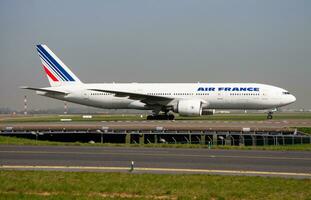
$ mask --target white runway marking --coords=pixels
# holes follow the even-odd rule
[[[225,170],[203,169],[192,169],[170,168],[152,168],[138,167],[133,170],[138,171],[144,171],[165,172],[196,173],[209,173],[228,174],[251,175],[262,175],[283,176],[306,177],[311,177],[311,173],[304,173],[282,172],[260,171],[238,170]],[[0,169],[27,169],[36,170],[40,169],[63,170],[116,170],[127,171],[131,169],[128,167],[110,167],[88,166],[40,166],[34,165],[36,166],[24,165],[1,165]]]

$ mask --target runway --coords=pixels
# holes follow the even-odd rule
[[[301,178],[311,178],[311,152],[287,151],[269,151],[247,150],[221,150],[169,148],[151,148],[117,147],[94,147],[72,146],[28,146],[0,145],[0,169],[47,170],[80,171],[100,171],[129,172],[131,161],[134,161],[134,171],[131,173],[201,173],[216,174],[274,176]]]

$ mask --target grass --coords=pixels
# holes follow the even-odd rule
[[[172,175],[150,174],[109,173],[81,172],[37,171],[8,171],[2,170],[0,173],[0,198],[3,199],[107,199],[217,199],[221,200],[230,199],[246,199],[250,200],[257,199],[270,199],[274,200],[283,199],[310,199],[311,195],[311,179],[302,180],[294,179],[263,177],[231,176],[209,175]]]
[[[62,119],[66,118],[67,119],[72,119],[72,121],[76,121],[79,122],[83,121],[87,122],[94,121],[94,122],[99,121],[118,121],[141,120],[145,120],[145,118],[142,118],[138,115],[123,115],[125,116],[119,115],[93,115],[91,119],[86,119],[82,118],[82,115],[32,115],[28,116],[24,116],[20,117],[20,116],[15,117],[11,117],[0,120],[0,123],[13,122],[58,122]]]
[[[118,144],[106,143],[102,144],[98,143],[92,144],[88,143],[74,142],[62,142],[42,141],[40,140],[36,141],[32,139],[18,138],[16,137],[0,136],[0,144],[13,145],[47,145],[70,146],[89,146],[122,147],[147,147],[170,148],[208,148],[208,145],[194,144]],[[217,149],[240,150],[273,150],[292,151],[296,150],[297,151],[311,151],[311,144],[297,144],[295,145],[285,145],[271,146],[273,145],[265,146],[224,146],[220,145],[216,146],[216,145],[212,146],[212,149]]]
[[[178,115],[177,120],[225,120],[242,121],[247,120],[245,121],[250,121],[267,120],[267,114],[263,113],[259,113],[261,114],[218,114],[206,116],[196,117],[183,117],[179,116]],[[276,120],[296,119],[311,119],[311,113],[274,113],[273,115],[273,119]]]
[[[297,127],[297,130],[305,133],[311,135],[311,127]]]
[[[7,117],[2,119],[0,117],[0,123],[5,123],[9,122],[13,123],[16,122],[57,122],[61,120],[59,119],[65,118],[69,118],[73,121],[81,122],[82,121],[88,122],[89,121],[128,121],[133,120],[138,121],[145,120],[146,116],[141,117],[140,115],[93,115],[93,118],[89,119],[83,119],[81,115],[68,115],[64,116],[54,115],[35,115],[31,116],[24,117],[26,116]],[[215,115],[204,116],[198,117],[186,117],[176,116],[176,120],[231,120],[238,121],[245,120],[249,121],[260,120],[266,120],[266,114],[217,114]],[[274,120],[297,119],[311,119],[311,113],[274,113]]]

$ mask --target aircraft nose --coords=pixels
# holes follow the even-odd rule
[[[296,97],[293,95],[291,95],[291,103],[295,102],[296,101]]]

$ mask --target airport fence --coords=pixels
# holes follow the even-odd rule
[[[81,142],[110,143],[145,144],[190,144],[213,145],[236,146],[247,146],[284,145],[307,144],[311,144],[311,136],[294,130],[292,131],[223,131],[219,130],[215,131],[211,130],[200,131],[184,130],[179,131],[161,130],[151,130],[147,131],[137,130],[121,130],[99,129],[95,130],[26,130],[4,130],[0,131],[0,135],[7,136],[12,136],[38,140],[65,142]]]

